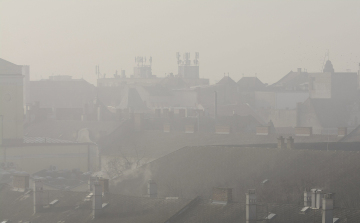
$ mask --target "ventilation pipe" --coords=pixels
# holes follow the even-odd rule
[[[43,209],[43,184],[41,180],[35,180],[34,183],[34,189],[33,193],[34,197],[33,202],[34,200],[34,212],[35,214],[41,212]]]
[[[257,210],[256,212],[257,207],[256,202],[256,194],[255,189],[251,189],[247,191],[249,192],[247,193],[246,194],[246,223],[256,223],[257,219],[257,214],[256,216]]]
[[[94,188],[93,186],[94,191],[93,202],[92,206],[93,212],[93,217],[94,219],[99,217],[101,215],[102,211],[102,186],[100,182],[96,181],[94,183]]]
[[[148,196],[151,197],[157,197],[157,185],[153,180],[149,180],[148,183]]]
[[[334,204],[333,199],[333,194],[331,193],[327,193],[329,194],[325,194],[323,199],[322,200],[322,205],[323,209],[322,214],[322,223],[333,223],[333,208]]]

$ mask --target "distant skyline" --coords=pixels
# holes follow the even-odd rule
[[[257,76],[262,82],[272,84],[293,69],[304,68],[311,72],[319,72],[323,65],[325,53],[328,49],[335,71],[344,71],[348,69],[357,73],[360,60],[360,12],[360,1],[211,1],[200,0],[196,1],[108,1],[57,1],[53,0],[13,1],[0,0],[0,57],[18,65],[30,65],[31,80],[35,80],[53,75],[70,75],[76,78],[84,78],[92,83],[96,83],[95,66],[100,65],[100,71],[110,77],[118,70],[125,69],[127,76],[133,73],[134,60],[135,56],[153,56],[153,74],[162,77],[170,72],[177,73],[176,52],[190,52],[193,60],[196,51],[200,53],[200,77],[210,79],[212,83],[221,79],[226,72],[237,82],[242,76]]]

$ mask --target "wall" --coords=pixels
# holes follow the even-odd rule
[[[3,129],[3,139],[16,139],[18,140],[23,138],[23,118],[24,114],[23,105],[23,81],[21,75],[3,76],[0,75],[0,115],[2,118],[0,116],[0,128]]]
[[[269,115],[266,121],[268,122],[271,120],[273,123],[275,127],[295,127],[297,123],[297,110],[295,109],[280,109],[276,110],[271,110]]]
[[[174,96],[174,98],[172,102],[172,105],[176,107],[195,107],[197,103],[197,97],[198,95],[196,91],[188,90],[173,90]]]
[[[309,73],[309,88],[310,98],[331,98],[332,94],[331,95],[332,85],[332,74],[330,73]]]
[[[292,92],[277,92],[276,95],[276,109],[296,109],[297,105],[297,103],[302,102],[304,102],[308,97],[309,99],[309,93],[307,92],[301,92],[303,91],[296,92],[290,91]]]
[[[41,145],[37,144],[38,145],[29,145],[13,147],[9,147],[5,148],[4,154],[5,154],[4,158],[7,163],[12,162],[14,163],[17,170],[25,171],[31,174],[45,168],[47,168],[51,165],[57,166],[57,169],[73,169],[77,168],[84,172],[87,172],[89,168],[95,171],[99,169],[98,152],[97,147],[93,145],[82,144],[78,145],[74,144],[45,144]],[[88,149],[90,153],[88,158]]]

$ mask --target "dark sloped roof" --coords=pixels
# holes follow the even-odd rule
[[[330,128],[333,127],[343,127],[348,125],[347,122],[350,116],[349,112],[347,108],[348,106],[348,102],[340,100],[326,99],[313,99],[309,98],[308,101],[314,109],[316,116],[320,122],[323,128],[324,127]]]
[[[270,87],[281,88],[288,88],[292,89],[297,86],[302,84],[308,82],[308,73],[306,72],[296,72],[290,71],[288,74],[283,77],[278,81],[270,86]]]
[[[5,60],[0,58],[0,75],[22,75],[22,67],[21,65],[17,65]]]
[[[186,147],[156,160],[137,170],[134,178],[119,183],[116,188],[130,194],[138,194],[144,186],[142,182],[146,182],[149,173],[151,173],[151,179],[156,181],[158,186],[158,193],[168,196],[178,196],[191,197],[199,195],[207,198],[212,192],[212,187],[228,187],[233,188],[233,201],[242,202],[245,198],[246,191],[250,188],[255,188],[258,194],[265,202],[274,203],[286,203],[299,204],[305,188],[320,187],[327,189],[331,192],[336,193],[335,202],[338,207],[360,207],[360,195],[357,191],[360,184],[360,178],[358,174],[360,167],[360,153],[348,151],[337,151],[293,150],[270,148],[218,146],[205,146],[201,147]],[[265,179],[269,179],[272,183],[265,189],[260,183]],[[312,147],[319,147],[314,143]]]
[[[237,82],[240,91],[254,91],[261,90],[265,88],[265,85],[256,77],[243,77]]]
[[[232,78],[228,76],[224,76],[217,84],[218,85],[231,85],[235,86],[236,84],[236,83]]]
[[[103,216],[97,219],[92,219],[92,210],[91,201],[84,201],[85,197],[90,193],[83,192],[61,191],[44,191],[44,202],[50,202],[58,198],[59,202],[55,206],[39,213],[33,214],[33,193],[24,194],[23,192],[12,191],[9,186],[3,185],[0,194],[1,199],[0,204],[0,212],[1,220],[8,219],[12,222],[24,222],[28,221],[40,223],[59,222],[77,223],[88,222],[114,222],[133,223],[164,222],[178,211],[190,201],[183,199],[171,199],[153,198],[125,196],[116,194],[108,194],[103,197],[103,202],[110,204],[103,210]]]
[[[131,109],[134,111],[145,111],[148,109],[138,92],[136,88],[132,87],[126,87],[124,90],[122,99],[120,103],[117,108],[122,109]]]

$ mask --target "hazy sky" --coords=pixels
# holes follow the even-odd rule
[[[212,82],[221,79],[225,71],[236,81],[244,76],[258,76],[264,83],[273,83],[291,70],[295,70],[299,67],[318,72],[322,66],[326,50],[330,50],[330,57],[336,71],[352,70],[357,72],[360,59],[360,1],[211,1],[150,1],[72,1],[32,0],[18,1],[14,0],[6,1],[0,0],[0,57],[17,64],[30,65],[32,79],[44,78],[53,74],[69,75],[95,82],[95,65],[100,64],[100,71],[110,76],[117,70],[125,69],[127,74],[132,74],[135,55],[153,56],[153,74],[160,76],[170,72],[177,73],[176,52],[191,52],[192,57],[196,51],[200,52],[200,77],[210,78]]]

